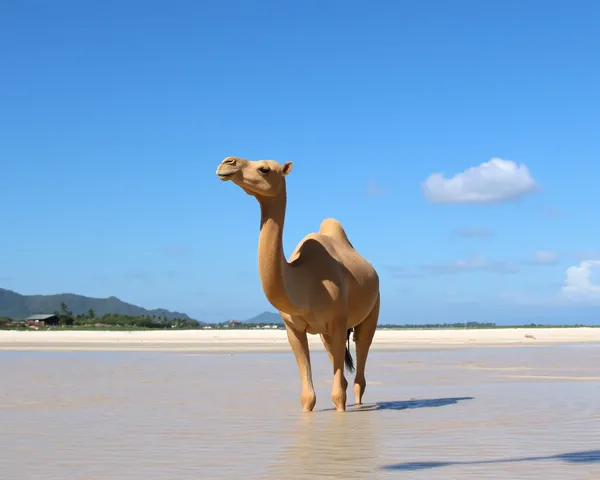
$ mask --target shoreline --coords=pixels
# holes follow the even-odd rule
[[[4,330],[0,333],[0,351],[30,350],[37,351],[164,351],[210,353],[281,352],[290,350],[285,330],[208,330],[108,331],[30,331]],[[517,327],[501,329],[483,329],[395,330],[377,330],[371,347],[372,351],[396,351],[422,349],[448,349],[482,347],[536,347],[563,344],[581,344],[600,343],[600,328],[588,327],[535,328]],[[324,351],[319,335],[308,335],[311,351]]]

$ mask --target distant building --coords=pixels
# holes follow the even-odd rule
[[[59,317],[54,314],[35,314],[25,319],[26,323],[31,326],[57,325],[59,324]]]

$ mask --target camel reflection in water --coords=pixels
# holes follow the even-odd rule
[[[382,428],[386,423],[390,429],[390,417],[385,416],[385,411],[397,411],[415,409],[445,407],[464,401],[473,400],[473,397],[451,397],[394,401],[387,401],[350,407],[345,414],[337,414],[333,408],[321,410],[310,415],[302,415],[281,434],[292,438],[292,444],[284,450],[284,454],[269,465],[265,479],[304,480],[327,477],[343,479],[356,479],[375,478],[383,473],[379,472],[381,455],[383,448],[379,441],[387,441],[395,435],[388,430],[387,435],[382,435]]]
[[[362,414],[352,414],[352,406],[345,415],[336,412],[322,411],[307,415],[299,415],[295,422],[290,422],[288,434],[292,439],[292,443],[279,458],[274,459],[267,469],[265,479],[305,480],[327,477],[345,479],[366,479],[373,473],[379,451],[378,436],[375,430],[382,425],[373,416],[374,412],[366,412]]]

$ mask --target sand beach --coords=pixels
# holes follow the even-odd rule
[[[267,352],[288,351],[289,347],[285,330],[258,329],[254,330],[214,330],[167,330],[131,331],[0,331],[0,350],[76,350],[183,351],[216,352],[230,351],[241,352]],[[579,343],[600,342],[600,328],[585,327],[569,328],[523,328],[419,330],[378,329],[375,335],[372,348],[376,350],[394,350],[428,348],[457,348],[489,346],[535,346],[564,343]],[[323,351],[319,335],[309,335],[309,341],[312,349]]]

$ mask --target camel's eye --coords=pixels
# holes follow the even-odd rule
[[[267,167],[262,166],[264,167],[259,167],[258,170],[260,173],[264,175],[269,173],[270,169]]]

